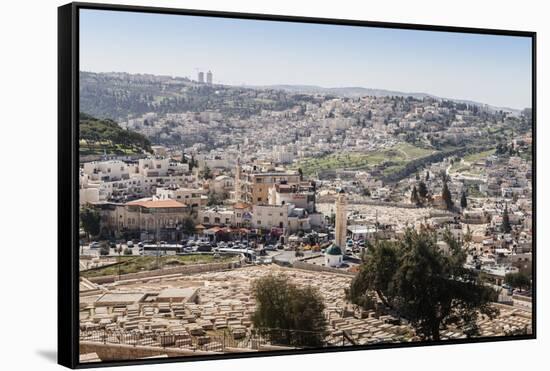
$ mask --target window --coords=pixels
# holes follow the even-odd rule
[[[258,220],[257,223],[259,225],[261,225],[261,220]]]
[[[257,199],[258,202],[261,202],[262,200],[261,196],[260,198],[259,196]]]

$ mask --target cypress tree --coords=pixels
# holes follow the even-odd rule
[[[460,204],[463,209],[465,209],[467,206],[467,198],[465,192],[462,192]]]
[[[414,205],[419,205],[420,203],[420,202],[417,189],[414,185],[411,194],[411,203],[416,204]]]
[[[511,231],[511,227],[509,217],[508,208],[506,203],[502,218],[502,224],[501,229],[503,233],[510,233]]]
[[[426,198],[428,194],[428,190],[426,185],[425,183],[421,181],[419,184],[418,192],[420,197],[425,198]]]
[[[445,204],[446,209],[450,211],[453,208],[454,204],[452,200],[452,196],[448,187],[447,182],[448,181],[444,181],[443,186],[442,194],[442,198]]]

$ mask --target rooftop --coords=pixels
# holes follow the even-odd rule
[[[185,208],[185,205],[177,201],[171,199],[163,200],[158,200],[143,199],[139,200],[133,201],[126,203],[126,205],[136,206],[139,206],[147,208]]]

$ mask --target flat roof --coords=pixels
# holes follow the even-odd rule
[[[130,293],[115,292],[111,293],[106,293],[97,300],[96,303],[101,304],[111,305],[116,304],[130,304],[138,302],[145,296],[145,293]]]
[[[183,208],[187,207],[186,205],[177,201],[170,199],[165,200],[139,200],[133,201],[126,203],[126,205],[137,206],[148,208]]]

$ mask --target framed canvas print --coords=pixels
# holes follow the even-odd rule
[[[535,32],[528,32],[191,10],[72,3],[59,8],[59,265],[59,363],[72,368],[452,344],[536,338],[535,132]]]

